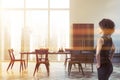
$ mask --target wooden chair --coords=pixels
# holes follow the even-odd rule
[[[83,76],[84,74],[83,69],[81,64],[81,60],[84,60],[84,57],[83,59],[80,51],[81,50],[72,50],[71,53],[71,59],[68,64],[68,75],[70,75],[73,63],[74,65],[77,64],[78,64],[79,71],[80,73],[80,69],[81,69]]]
[[[23,71],[23,64],[26,69],[25,62],[25,60],[21,59],[16,59],[14,55],[14,50],[12,49],[8,49],[9,54],[10,58],[11,59],[7,69],[7,72],[11,66],[11,70],[14,64],[14,62],[20,62],[20,73],[22,68]]]
[[[81,67],[82,72],[83,76],[84,74],[82,67],[81,63],[82,65],[82,63],[87,64],[91,64],[92,71],[93,73],[93,69],[94,57],[94,53],[93,52],[89,52],[88,50],[88,52],[84,52],[84,54],[82,51],[79,53],[72,52],[71,57],[71,61],[69,61],[68,74],[69,75],[70,75],[72,64],[73,64],[77,63],[79,68],[79,72]]]
[[[34,70],[33,77],[35,75],[36,71],[38,71],[40,64],[45,64],[47,71],[49,77],[50,70],[49,72],[49,65],[48,54],[48,50],[50,49],[37,49],[35,50],[36,56],[36,65]]]

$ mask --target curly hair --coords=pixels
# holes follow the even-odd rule
[[[112,20],[108,19],[102,19],[99,23],[100,28],[101,28],[105,35],[106,34],[112,34],[114,32],[115,26],[114,22]]]

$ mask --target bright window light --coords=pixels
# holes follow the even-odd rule
[[[3,11],[2,14],[2,25],[7,32],[6,34],[9,34],[6,36],[10,37],[10,41],[9,39],[11,46],[11,48],[13,48],[19,51],[20,51],[21,47],[21,30],[24,25],[22,24],[24,23],[23,18],[23,13],[24,15],[23,11]]]
[[[48,39],[48,11],[46,10],[41,11],[43,10],[38,11],[40,10],[36,11],[32,10],[34,11],[27,11],[26,18],[26,24],[28,28],[29,28],[31,32],[30,33],[30,43],[31,47],[30,45],[31,50],[33,50],[37,48],[44,47],[48,46],[47,45]]]
[[[26,0],[26,8],[48,8],[48,0]]]
[[[50,41],[51,45],[54,45],[54,47],[59,48],[64,47],[68,47],[68,45],[67,45],[69,42],[69,33],[68,35],[69,31],[69,11],[67,10],[60,10],[62,11],[57,10],[53,11],[55,10],[51,11],[50,16],[50,31],[51,31],[50,35],[51,43]],[[57,41],[57,44],[53,44],[55,43],[51,41],[54,40],[56,43]],[[52,38],[55,37],[56,37],[56,39]]]
[[[4,8],[23,8],[24,6],[24,0],[1,0],[1,7]]]
[[[2,50],[3,52],[2,57],[5,57],[6,60],[6,54],[5,50],[8,48],[13,48],[17,51],[19,52],[22,51],[33,51],[38,48],[49,48],[50,51],[58,51],[59,48],[63,47],[63,48],[67,47],[68,49],[69,45],[69,27],[70,29],[69,22],[69,1],[71,0],[0,0],[0,29],[2,37],[1,38],[3,41],[2,45],[0,45],[3,49]],[[33,57],[34,56],[30,57],[33,58]],[[60,58],[59,56],[58,59]]]
[[[71,0],[50,0],[50,8],[69,8],[69,1]]]

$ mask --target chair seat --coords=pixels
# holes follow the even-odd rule
[[[26,60],[20,59],[16,59],[13,61],[24,61]]]
[[[80,61],[79,61],[69,61],[69,63],[75,63],[73,64],[80,63]]]

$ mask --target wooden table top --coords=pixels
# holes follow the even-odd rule
[[[48,52],[48,54],[70,54],[70,52]],[[19,52],[22,54],[37,54],[34,52]]]

